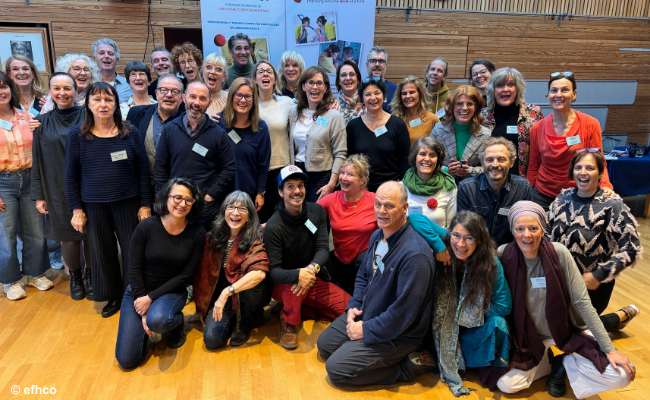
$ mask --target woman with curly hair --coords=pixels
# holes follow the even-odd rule
[[[430,111],[431,107],[431,96],[426,87],[425,82],[413,75],[406,77],[401,81],[396,90],[399,96],[394,96],[391,102],[391,110],[392,115],[402,118],[407,125],[409,133],[411,146],[420,138],[429,136],[435,124],[440,121],[438,117]]]
[[[172,50],[172,61],[174,70],[183,74],[182,84],[186,88],[188,84],[195,81],[202,81],[201,73],[203,61],[203,54],[201,50],[189,41],[182,44],[174,46]]]
[[[99,74],[99,68],[94,60],[83,54],[77,54],[71,53],[61,57],[56,61],[55,72],[62,72],[70,74],[75,80],[77,89],[74,104],[79,107],[84,107],[87,89],[95,82],[101,81]],[[55,103],[49,94],[41,108],[41,114],[47,113],[54,109]]]

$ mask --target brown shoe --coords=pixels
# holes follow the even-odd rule
[[[630,306],[624,307],[617,311],[622,311],[626,314],[627,318],[626,320],[622,322],[618,325],[617,330],[621,330],[625,328],[629,323],[634,318],[640,313],[640,311],[636,305],[631,304]]]
[[[294,349],[298,347],[298,333],[296,327],[292,325],[287,323],[281,315],[281,322],[279,335],[279,339],[280,343],[284,348],[289,349]]]

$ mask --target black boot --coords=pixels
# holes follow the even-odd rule
[[[107,318],[117,313],[120,309],[121,303],[121,299],[117,299],[109,300],[105,307],[103,308],[102,312],[102,316],[103,318]]]
[[[93,294],[92,280],[90,268],[86,267],[85,271],[86,291],[86,295],[87,299],[92,301],[94,299]]]
[[[547,353],[552,367],[551,372],[547,379],[546,388],[549,394],[553,397],[562,397],[567,393],[566,382],[567,374],[563,364],[563,360],[566,355],[565,354],[554,356],[552,350],[549,348]]]
[[[181,347],[186,341],[186,336],[184,324],[184,316],[181,311],[181,323],[175,328],[169,332],[168,343],[169,348],[174,349]]]
[[[76,271],[70,271],[70,295],[73,300],[81,300],[86,297],[86,293],[84,287],[82,273],[80,269]]]
[[[241,321],[235,329],[231,336],[229,344],[235,347],[240,346],[246,343],[249,338],[252,329],[252,325],[251,321],[246,322]]]

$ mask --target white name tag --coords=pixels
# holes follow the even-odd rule
[[[13,123],[3,120],[0,119],[0,128],[7,130],[7,131],[11,131],[13,127]]]
[[[545,277],[539,277],[537,278],[531,278],[531,283],[533,288],[546,288],[546,282]]]
[[[328,119],[321,116],[319,116],[316,121],[316,125],[317,124],[323,127],[327,127],[329,122],[329,120]]]
[[[518,134],[518,126],[507,126],[507,134]]]
[[[443,117],[446,113],[444,107],[442,108],[435,114],[439,119]]]
[[[579,136],[574,136],[572,137],[567,137],[566,140],[567,146],[570,146],[582,143]]]
[[[305,223],[305,226],[310,230],[312,234],[315,234],[317,229],[315,225],[308,219]]]
[[[409,206],[408,209],[408,213],[411,214],[423,214],[422,207],[423,206]]]
[[[124,149],[123,151],[121,151],[110,153],[112,162],[114,162],[127,159],[127,153]]]
[[[375,136],[378,137],[387,132],[387,128],[384,126],[377,128],[374,132]]]
[[[239,143],[241,141],[241,137],[239,136],[235,130],[231,130],[228,134],[228,136],[232,139],[235,144]],[[207,153],[207,150],[206,151]]]
[[[409,122],[410,127],[413,128],[422,125],[422,122],[420,118],[413,120]]]
[[[28,112],[34,117],[38,116],[40,113],[40,112],[33,108],[30,108]]]
[[[197,143],[196,142],[192,149],[193,151],[202,156],[203,156],[204,158],[208,151],[206,148]]]
[[[509,208],[500,208],[498,212],[499,215],[502,215],[507,216],[509,213]]]

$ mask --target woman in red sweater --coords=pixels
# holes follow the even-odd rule
[[[575,78],[572,72],[556,72],[550,75],[548,97],[553,112],[542,120],[537,122],[531,129],[530,146],[530,161],[526,177],[533,188],[533,201],[548,211],[550,205],[563,188],[575,187],[575,182],[568,179],[566,171],[576,150],[586,148],[598,148],[602,150],[602,138],[600,125],[597,119],[578,111],[572,109],[571,104],[575,101],[577,92]],[[613,193],[613,187],[608,178],[606,167],[599,185],[607,197]]]

